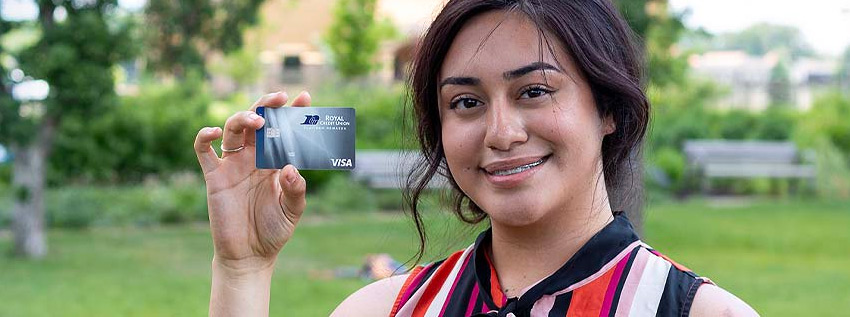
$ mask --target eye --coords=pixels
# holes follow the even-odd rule
[[[520,95],[520,99],[527,99],[536,98],[549,94],[553,92],[554,91],[543,86],[532,86],[522,91],[524,92]]]
[[[464,96],[455,99],[450,103],[449,108],[452,109],[460,108],[461,109],[468,109],[473,108],[482,104],[480,101],[469,97]]]

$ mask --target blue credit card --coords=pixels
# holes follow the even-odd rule
[[[261,169],[279,169],[290,163],[300,170],[350,170],[355,168],[355,110],[351,108],[309,107],[287,107],[273,108],[259,107],[255,112],[266,120],[264,126],[256,131],[256,168]]]

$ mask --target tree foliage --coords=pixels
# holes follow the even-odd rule
[[[12,142],[25,143],[36,134],[38,128],[46,121],[57,122],[70,116],[93,116],[116,102],[112,69],[118,62],[129,57],[133,52],[132,39],[129,25],[110,25],[107,20],[116,6],[116,1],[93,1],[82,3],[71,1],[46,1],[39,1],[41,37],[36,44],[23,50],[16,58],[25,73],[35,78],[46,80],[50,87],[50,95],[39,105],[41,109],[28,116],[21,116],[20,106],[15,102],[4,101],[3,121],[0,125],[5,127],[0,136]],[[53,13],[59,6],[68,13],[64,21],[55,21]]]
[[[647,64],[647,73],[648,79],[651,84],[662,86],[682,81],[686,75],[687,66],[685,56],[677,54],[672,49],[685,30],[682,20],[682,13],[675,13],[670,11],[666,0],[621,0],[616,2],[618,7],[631,27],[640,38],[644,47],[644,52]]]
[[[0,62],[0,143],[7,142],[22,137],[21,134],[18,121],[20,104],[13,98],[11,92],[13,83],[8,76],[8,71],[2,62]],[[0,19],[0,37],[6,35],[12,28],[13,24],[7,21]],[[0,44],[0,60],[8,55],[8,51]],[[0,15],[3,11],[3,7],[0,3]]]
[[[144,10],[147,27],[145,36],[148,48],[147,55],[148,64],[154,70],[182,77],[194,70],[205,72],[205,59],[210,53],[220,51],[226,53],[239,49],[243,43],[243,32],[246,27],[255,24],[258,19],[258,9],[264,0],[234,0],[222,1],[200,0],[149,0]]]
[[[839,66],[837,70],[836,77],[838,81],[839,87],[842,91],[847,92],[846,95],[850,96],[850,45],[844,51],[839,60]]]
[[[20,116],[21,105],[19,101],[15,100],[12,95],[12,90],[15,83],[10,77],[6,61],[14,61],[12,67],[16,67],[17,61],[16,57],[19,53],[20,48],[12,48],[6,47],[0,41],[0,143],[4,143],[8,144],[14,140],[27,140],[37,122],[32,118],[26,118]],[[17,22],[7,21],[0,18],[0,38],[4,38],[12,33],[21,27],[21,23]],[[4,10],[3,4],[0,2],[0,16]]]
[[[326,35],[325,40],[330,48],[335,67],[342,77],[351,78],[366,75],[373,69],[375,64],[373,60],[374,56],[377,51],[380,38],[380,32],[375,20],[376,0],[338,0],[334,9],[334,20]]]
[[[719,35],[716,39],[716,44],[718,49],[734,50],[742,50],[752,55],[763,55],[771,51],[778,51],[783,53],[787,57],[793,59],[814,55],[814,51],[806,41],[804,37],[798,28],[791,26],[778,25],[767,23],[757,23],[739,32],[730,33]]]
[[[792,85],[788,68],[784,61],[779,61],[771,70],[768,86],[768,96],[771,107],[792,105],[793,101],[792,90]]]
[[[15,216],[13,228],[15,254],[30,257],[43,257],[47,251],[44,229],[44,188],[45,170],[43,162],[50,155],[57,127],[67,120],[90,118],[111,107],[117,100],[114,88],[113,67],[133,51],[127,25],[115,24],[111,18],[117,5],[115,0],[78,1],[40,0],[36,2],[39,10],[37,25],[42,35],[33,46],[25,49],[15,56],[22,71],[35,78],[45,80],[51,89],[45,100],[24,103],[8,102],[8,97],[4,97],[1,126],[9,126],[0,132],[4,133],[0,138],[7,140],[16,156],[14,163],[13,190],[18,194],[14,197],[13,212]],[[56,12],[64,12],[63,17],[57,20]]]
[[[193,152],[185,150],[192,144],[197,131],[202,127],[220,124],[210,118],[207,107],[213,103],[213,99],[199,74],[191,73],[181,82],[165,84],[142,82],[138,95],[122,97],[120,103],[91,118],[77,118],[66,120],[59,126],[54,148],[57,154],[50,158],[48,182],[54,184],[83,183],[132,183],[141,181],[146,177],[154,175],[164,176],[183,171],[197,169],[197,160]]]
[[[238,88],[246,87],[256,82],[260,79],[262,72],[262,66],[257,52],[247,47],[243,47],[227,54],[220,62],[215,64],[210,67],[210,72],[214,74],[219,74],[231,78]]]
[[[797,141],[806,146],[814,146],[820,137],[828,141],[833,145],[843,154],[845,158],[850,158],[850,124],[846,121],[850,116],[850,96],[844,95],[837,91],[833,91],[825,94],[816,99],[813,104],[811,109],[801,119],[799,128],[796,134]]]

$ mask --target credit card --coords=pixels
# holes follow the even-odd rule
[[[290,163],[300,170],[350,170],[355,168],[355,110],[351,108],[309,107],[287,107],[273,108],[259,107],[255,112],[266,120],[264,126],[256,131],[256,168],[261,169],[279,169]]]

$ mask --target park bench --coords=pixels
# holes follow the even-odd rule
[[[804,180],[813,180],[816,174],[815,165],[804,163],[812,160],[804,158],[793,143],[777,141],[744,141],[722,140],[687,140],[684,145],[684,153],[688,162],[689,175],[700,179],[703,192],[710,190],[710,179],[717,178],[738,178],[749,179],[760,178]],[[795,187],[797,182],[792,182],[790,186]]]
[[[421,155],[418,151],[384,150],[358,150],[356,153],[355,167],[351,175],[354,179],[364,183],[371,188],[390,189],[398,189],[404,187],[411,170],[418,164],[422,164]],[[445,186],[446,181],[442,176],[438,175],[429,183],[429,187],[435,188]]]

